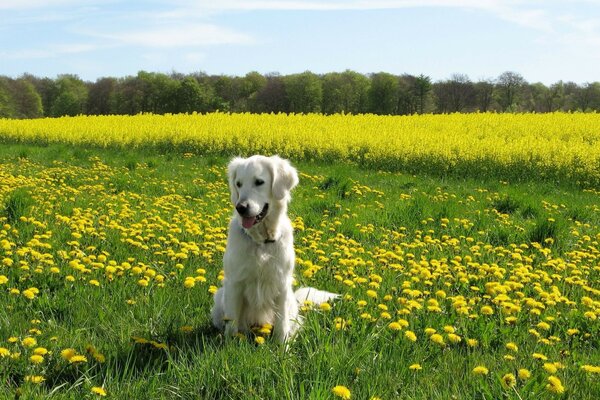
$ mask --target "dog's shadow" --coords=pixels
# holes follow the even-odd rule
[[[103,381],[107,378],[119,377],[124,380],[137,379],[144,376],[159,374],[166,371],[170,363],[178,361],[190,354],[200,354],[222,348],[225,343],[223,333],[208,323],[199,327],[184,331],[176,328],[169,328],[155,339],[139,336],[135,336],[117,346],[118,350],[111,354],[106,354],[106,361],[94,363],[85,373],[95,375],[95,380]],[[43,384],[50,390],[57,387],[65,387],[76,386],[84,378],[79,369],[70,367],[49,371]],[[95,356],[89,352],[86,356],[91,362]],[[23,381],[24,377],[14,377],[15,382]]]

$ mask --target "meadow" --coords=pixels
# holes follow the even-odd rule
[[[350,123],[340,116],[319,121],[318,116],[262,116],[280,120],[274,135],[258,135],[259,117],[215,114],[207,134],[192,135],[200,116],[166,116],[180,121],[170,127],[155,116],[89,118],[82,129],[86,117],[28,121],[0,120],[0,284],[0,398],[229,399],[463,399],[595,399],[600,391],[600,192],[598,183],[597,114],[558,114],[551,117],[482,115],[479,124],[487,137],[469,142],[457,126],[476,127],[475,116],[446,116],[455,133],[443,135],[441,116],[421,116],[403,121],[417,130],[427,126],[420,146],[387,130],[388,116]],[[231,209],[225,175],[227,160],[233,153],[276,152],[291,158],[301,175],[289,210],[295,227],[297,284],[341,293],[341,300],[320,308],[304,305],[305,326],[287,350],[270,338],[270,327],[260,327],[251,335],[228,339],[210,327],[211,297],[223,276],[221,261]],[[455,141],[453,167],[435,171],[444,162],[441,138]],[[304,118],[305,130],[323,135],[288,137],[275,142],[280,132],[299,132],[295,118]],[[382,144],[374,139],[373,125],[390,135]],[[523,139],[521,151],[514,142],[527,130],[536,134]],[[500,137],[515,154],[506,159]],[[329,125],[338,132],[332,137],[322,126]],[[189,133],[181,128],[189,117]],[[220,134],[235,128],[236,135]]]

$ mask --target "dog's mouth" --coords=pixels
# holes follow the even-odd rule
[[[269,205],[270,204],[266,203],[261,211],[258,215],[252,217],[248,217],[242,216],[242,225],[245,229],[249,229],[253,227],[255,225],[261,222],[267,214],[268,212]]]

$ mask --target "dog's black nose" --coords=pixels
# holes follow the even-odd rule
[[[242,216],[243,216],[247,213],[248,209],[248,204],[245,202],[241,203],[239,203],[236,205],[236,209],[238,213]]]

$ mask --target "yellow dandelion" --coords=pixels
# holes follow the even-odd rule
[[[488,368],[487,368],[484,366],[477,366],[471,371],[476,375],[487,375],[489,372]]]
[[[433,334],[430,336],[430,340],[433,342],[442,346],[446,344],[445,343],[443,337],[439,334]]]
[[[87,362],[87,358],[85,356],[81,355],[73,355],[69,360],[70,363],[83,363]]]
[[[548,379],[548,384],[546,385],[546,389],[554,393],[560,394],[564,393],[565,389],[562,383],[558,377],[554,376],[549,376]]]
[[[44,382],[45,380],[46,379],[42,376],[36,375],[28,375],[26,376],[25,377],[25,381],[30,382],[36,384],[40,384]]]
[[[418,370],[422,370],[422,366],[420,364],[416,363],[409,366],[410,371],[411,370],[418,371]]]
[[[41,355],[42,356],[48,354],[48,350],[46,348],[42,347],[38,347],[34,349],[33,353],[37,355]]]
[[[515,352],[519,351],[518,350],[518,346],[513,342],[508,342],[505,347],[509,350]]]
[[[526,369],[523,368],[518,370],[518,375],[519,379],[524,380],[529,379],[531,376],[531,372],[527,369]]]
[[[417,341],[417,337],[415,333],[413,331],[407,330],[404,334],[407,339],[413,342],[415,342]]]
[[[402,329],[402,326],[397,322],[390,322],[388,326],[390,330],[398,331]]]
[[[337,385],[339,386],[335,386],[332,390],[332,393],[336,396],[341,398],[345,400],[351,398],[351,394],[350,390],[346,387],[341,385]]]
[[[66,348],[61,351],[61,357],[68,361],[69,360],[74,356],[76,355],[76,350],[72,348]]]
[[[511,373],[506,373],[501,379],[501,384],[503,388],[508,389],[513,388],[516,384],[516,379],[515,375]]]
[[[39,364],[43,362],[44,362],[44,360],[43,356],[35,354],[31,356],[30,356],[29,360],[33,363],[35,364]]]
[[[92,387],[91,390],[92,393],[97,395],[103,397],[107,396],[107,394],[105,390],[101,387]]]
[[[37,341],[35,338],[31,337],[25,337],[21,342],[23,346],[31,348],[37,345]]]

